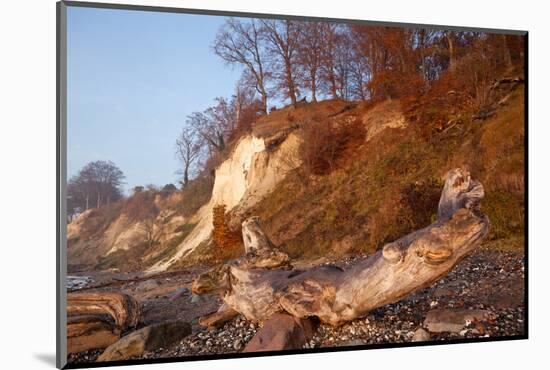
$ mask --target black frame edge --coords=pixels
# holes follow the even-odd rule
[[[57,230],[56,237],[56,367],[60,369],[65,367],[67,363],[66,300],[66,292],[65,285],[67,273],[66,238],[66,200],[65,196],[66,180],[66,128],[67,86],[67,5],[62,1],[56,3],[56,135],[56,199],[57,203],[56,212],[56,226]]]
[[[525,83],[523,100],[524,108],[524,127],[525,131],[524,154],[524,164],[525,166],[523,175],[524,187],[524,192],[523,196],[525,202],[524,207],[525,211],[524,220],[525,223],[524,228],[525,237],[524,252],[524,264],[525,270],[523,282],[524,282],[524,299],[523,303],[524,313],[524,319],[523,328],[526,339],[529,339],[529,32],[525,32],[524,38],[523,63],[524,63],[523,70]]]
[[[211,355],[197,355],[185,357],[177,357],[157,358],[130,360],[98,362],[88,363],[68,364],[64,369],[98,368],[105,367],[169,363],[180,362],[188,362],[233,359],[267,357],[278,356],[301,355],[324,353],[345,352],[367,350],[387,349],[432,346],[461,345],[476,344],[528,339],[525,334],[524,335],[508,336],[489,338],[474,338],[454,339],[442,341],[409,342],[403,343],[386,343],[352,346],[315,348],[306,350],[304,349],[256,352],[246,353],[242,352]]]

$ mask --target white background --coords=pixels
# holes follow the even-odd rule
[[[56,139],[55,122],[55,0],[10,0],[2,2],[0,26],[0,165],[0,298],[0,367],[5,369],[20,368],[28,369],[53,368],[55,355],[55,143]],[[550,96],[548,74],[550,41],[548,13],[542,1],[443,1],[397,0],[377,1],[340,0],[336,1],[307,0],[155,1],[127,1],[126,3],[342,18],[529,30],[529,115],[529,172],[530,263],[529,267],[530,339],[519,341],[362,351],[201,362],[148,365],[143,369],[258,369],[310,368],[331,369],[356,368],[375,369],[400,367],[408,369],[444,368],[449,369],[480,368],[517,369],[546,367],[544,350],[548,351],[549,321],[548,314],[548,244],[546,238],[548,199],[548,135],[550,124],[547,115]]]

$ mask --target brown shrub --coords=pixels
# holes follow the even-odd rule
[[[184,216],[191,216],[210,200],[214,183],[214,177],[207,174],[203,174],[196,178],[188,182],[188,184],[181,191],[181,195],[179,203],[176,210]]]
[[[296,122],[296,118],[295,115],[290,112],[288,113],[287,114],[286,119],[290,124],[291,122],[291,124]]]
[[[408,73],[389,70],[385,70],[375,74],[368,84],[369,88],[373,91],[373,101],[379,101],[389,99],[399,98],[413,95],[416,96],[423,94],[425,91],[427,86],[422,76],[418,73]]]
[[[368,250],[374,250],[409,233],[427,226],[436,220],[437,208],[444,181],[436,178],[430,178],[426,180],[412,182],[398,187],[394,184],[387,184],[385,190],[379,190],[378,198],[370,197],[370,203],[368,219],[366,223]]]
[[[263,114],[262,109],[262,105],[260,101],[254,101],[249,105],[245,106],[241,111],[235,129],[230,132],[228,139],[230,143],[238,140],[239,138],[248,133],[252,130],[252,124]]]
[[[134,194],[125,200],[122,208],[122,212],[131,220],[138,221],[142,221],[154,218],[157,216],[160,211],[155,204],[155,200],[156,192],[152,191],[142,191]]]
[[[404,222],[410,231],[416,230],[424,227],[435,221],[437,214],[437,210],[439,201],[444,184],[442,180],[437,178],[431,178],[425,181],[419,181],[406,185],[401,191],[401,197],[400,204],[403,211],[401,217]]]
[[[404,114],[408,121],[414,124],[425,139],[431,136],[435,133],[442,131],[449,121],[467,112],[472,112],[471,98],[461,87],[458,81],[453,73],[448,72],[438,80],[434,81],[426,94],[418,95],[411,95],[401,100]]]
[[[366,131],[360,120],[353,118],[342,123],[338,123],[331,121],[312,122],[304,126],[302,141],[299,150],[301,154],[303,162],[303,168],[307,175],[325,175],[333,171],[340,166],[345,159],[345,153],[351,150],[355,150],[365,141]]]
[[[398,220],[400,220],[399,215],[400,209],[395,205],[398,204],[398,199],[393,199],[388,198],[379,203],[378,207],[369,215],[366,225],[368,236],[369,250],[375,250],[381,247],[386,243],[394,240],[403,235],[406,227],[397,223]]]
[[[406,94],[402,100],[402,104],[405,116],[410,122],[415,123],[424,137],[428,137],[442,130],[452,122],[472,116],[493,106],[499,97],[493,93],[492,87],[497,78],[505,73],[522,74],[522,68],[519,64],[510,68],[501,59],[500,41],[490,36],[478,40],[474,43],[468,53],[464,54],[453,69],[446,70],[440,78],[432,82],[428,90],[424,94],[420,89],[417,93]]]

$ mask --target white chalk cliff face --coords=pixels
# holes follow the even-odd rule
[[[248,207],[254,204],[271,191],[286,175],[288,171],[299,165],[296,160],[289,161],[288,158],[295,158],[295,152],[299,144],[299,139],[295,134],[291,134],[274,151],[266,151],[264,139],[248,135],[243,137],[232,152],[231,156],[216,169],[214,185],[211,200],[200,209],[190,221],[197,224],[187,238],[178,246],[177,251],[170,259],[160,261],[151,267],[147,272],[156,272],[166,270],[170,265],[183,258],[211,236],[213,228],[213,218],[212,211],[215,206],[225,204],[227,212],[237,207]]]

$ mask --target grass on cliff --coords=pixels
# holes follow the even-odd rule
[[[412,125],[404,129],[386,129],[368,142],[345,153],[349,160],[332,172],[321,176],[309,175],[307,183],[303,181],[304,175],[300,169],[289,176],[270,194],[254,207],[251,213],[259,216],[267,233],[277,245],[281,245],[294,258],[313,258],[325,255],[337,255],[360,252],[372,252],[388,242],[431,223],[435,218],[445,172],[455,167],[464,166],[470,170],[473,177],[481,180],[485,187],[486,196],[482,203],[482,210],[488,214],[492,225],[489,240],[501,240],[505,238],[521,238],[524,233],[524,115],[523,86],[512,93],[507,104],[488,120],[464,119],[461,124],[425,139]]]

